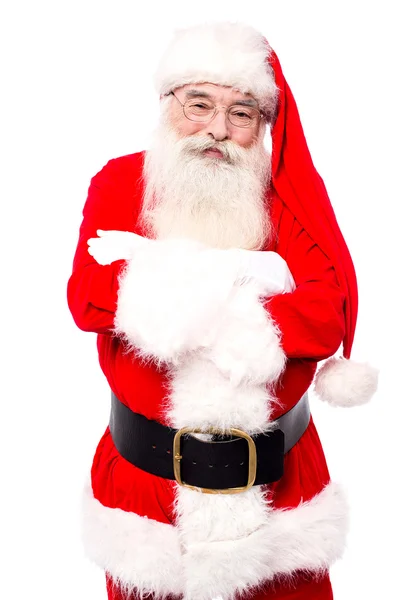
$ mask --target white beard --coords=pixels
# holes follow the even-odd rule
[[[194,239],[213,247],[224,248],[236,247],[251,250],[262,249],[272,232],[271,222],[269,217],[266,193],[270,181],[271,165],[270,155],[260,137],[250,148],[244,148],[231,141],[215,142],[210,136],[194,135],[179,138],[167,121],[166,116],[156,129],[152,146],[145,156],[144,169],[145,189],[141,219],[144,234],[148,237],[160,239],[182,237]],[[203,150],[216,146],[223,154],[224,158],[214,158],[204,155]]]

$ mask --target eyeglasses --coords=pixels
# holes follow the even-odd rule
[[[196,122],[210,122],[215,116],[220,109],[215,106],[212,102],[204,98],[196,98],[188,100],[183,104],[172,91],[170,93],[175,97],[182,107],[185,117],[190,120]],[[233,105],[226,109],[227,118],[232,125],[239,127],[250,128],[256,126],[259,121],[265,115],[255,107],[239,105]]]

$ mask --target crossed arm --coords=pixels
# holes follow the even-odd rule
[[[344,295],[340,290],[332,264],[293,217],[293,222],[288,244],[284,251],[284,258],[295,281],[296,289],[264,299],[263,306],[280,330],[282,348],[288,358],[310,358],[314,360],[322,360],[332,355],[338,350],[344,335]],[[100,265],[89,253],[88,240],[97,236],[97,230],[134,230],[130,196],[114,175],[111,168],[106,167],[92,180],[83,213],[83,218],[71,276],[68,282],[67,295],[69,308],[78,327],[85,331],[90,331],[102,334],[113,334],[118,301],[119,277],[129,262],[126,258],[118,259],[107,265]]]

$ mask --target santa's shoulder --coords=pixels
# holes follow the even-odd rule
[[[115,183],[128,184],[134,181],[136,185],[135,176],[141,177],[143,167],[145,151],[142,151],[124,155],[111,159],[96,173],[92,179],[95,182],[101,180],[111,180]]]
[[[137,221],[141,205],[144,185],[142,174],[143,168],[144,152],[138,152],[110,159],[91,179],[87,199],[83,212],[86,218],[94,219],[96,228],[108,230],[133,230]]]

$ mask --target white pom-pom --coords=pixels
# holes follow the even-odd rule
[[[314,390],[321,400],[325,401],[333,406],[346,407],[350,407],[364,404],[368,402],[377,390],[379,370],[367,363],[361,363],[342,357],[338,358],[332,357],[326,361],[316,374],[314,382]]]

